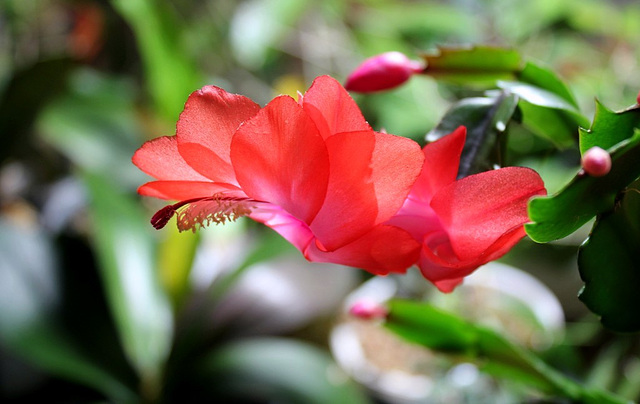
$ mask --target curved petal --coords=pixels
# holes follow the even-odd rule
[[[433,142],[426,145],[423,149],[425,159],[423,169],[410,194],[413,199],[429,203],[434,195],[442,188],[455,181],[459,167],[460,157],[465,143],[466,135],[466,128],[461,126],[451,133]]]
[[[403,273],[418,260],[420,245],[413,237],[403,230],[393,226],[383,225],[378,225],[358,239],[334,251],[322,251],[316,244],[312,242],[304,255],[309,261],[333,263],[360,268],[377,275],[386,275],[390,273]]]
[[[261,203],[253,210],[249,216],[251,219],[264,224],[274,230],[299,250],[304,253],[313,238],[313,234],[307,224],[289,214],[279,207],[271,204]]]
[[[371,164],[372,172],[372,179],[378,204],[378,215],[375,223],[385,222],[401,208],[410,191],[419,177],[425,163],[425,159],[418,144],[410,139],[388,134],[375,133],[375,147],[373,151]]]
[[[237,184],[230,160],[230,147],[233,135],[241,124],[258,113],[260,106],[248,98],[243,96],[229,93],[222,89],[214,86],[206,86],[190,95],[178,120],[176,132],[179,150],[185,161],[197,171],[213,181]]]
[[[293,99],[287,96],[281,96],[274,99],[252,119],[241,126],[234,136],[231,147],[231,159],[239,183],[244,191],[255,200],[272,203],[281,207],[289,213],[306,223],[311,223],[323,204],[327,188],[329,173],[329,158],[325,144],[313,122]]]
[[[543,182],[539,175],[531,169],[519,167],[508,167],[466,177],[443,188],[432,198],[431,205],[447,233],[453,250],[461,261],[471,260],[480,255],[505,234],[515,228],[521,227],[528,221],[527,208],[528,200],[533,196],[546,194]]]
[[[144,143],[134,154],[131,161],[144,172],[152,176],[157,179],[164,180],[201,181],[207,181],[207,178],[201,175],[185,162],[178,151],[177,141],[175,136],[166,136],[153,139]]]
[[[337,134],[325,139],[330,161],[330,175],[326,198],[320,211],[310,226],[320,243],[320,248],[330,252],[337,249],[369,231],[371,227],[387,220],[401,207],[422,167],[423,155],[417,143],[409,139],[391,135],[378,133],[369,130]]]
[[[426,240],[422,247],[420,258],[418,265],[424,277],[429,280],[441,290],[446,293],[451,292],[456,286],[462,282],[463,278],[469,275],[479,267],[491,261],[498,259],[507,252],[525,236],[524,228],[521,225],[507,231],[501,236],[484,251],[471,259],[465,260],[460,260],[453,251],[445,235],[441,235],[442,239],[439,244],[437,239],[434,245]]]
[[[343,133],[332,136],[326,139],[326,146],[329,156],[330,175],[325,199],[322,207],[310,225],[311,229],[320,242],[322,249],[332,251],[352,241],[368,231],[375,225],[378,214],[378,202],[376,198],[374,179],[371,166],[373,153],[375,146],[375,139],[371,130],[361,132]]]
[[[189,181],[154,181],[142,185],[138,189],[138,193],[141,195],[154,197],[167,200],[176,200],[180,201],[197,198],[209,197],[219,193],[223,193],[231,197],[246,198],[245,192],[232,185],[221,183]]]
[[[321,76],[316,78],[311,86],[302,98],[302,105],[306,113],[312,118],[319,130],[323,138],[327,138],[332,135],[339,133],[372,130],[366,121],[356,103],[338,81],[328,76]]]

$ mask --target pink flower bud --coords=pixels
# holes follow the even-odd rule
[[[637,98],[637,104],[639,104],[640,106],[640,93],[639,91]]]
[[[380,304],[368,301],[359,301],[354,304],[350,309],[349,314],[355,317],[363,319],[371,319],[382,318],[386,317],[388,313],[386,308],[381,305]]]
[[[589,149],[583,154],[582,161],[582,166],[585,172],[594,177],[601,177],[609,173],[611,169],[612,163],[610,154],[602,148],[596,146]]]
[[[350,91],[361,92],[365,93],[390,89],[399,86],[410,78],[412,74],[419,73],[424,69],[424,65],[420,62],[408,59],[405,55],[399,52],[387,52],[367,59],[348,77],[345,84],[345,88]]]

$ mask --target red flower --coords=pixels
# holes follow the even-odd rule
[[[406,138],[374,132],[364,119],[357,106],[340,84],[330,77],[318,77],[299,102],[287,96],[278,96],[262,109],[248,98],[228,93],[218,87],[208,86],[190,95],[178,122],[176,136],[157,138],[146,143],[133,155],[133,161],[141,170],[158,179],[141,186],[138,191],[143,195],[181,201],[158,211],[151,222],[159,229],[176,213],[179,230],[192,229],[211,222],[220,223],[242,216],[247,216],[274,229],[295,246],[311,261],[328,262],[360,267],[376,274],[404,271],[417,260],[420,246],[406,231],[385,223],[399,210],[421,170],[424,157],[416,143]]]
[[[403,54],[399,52],[387,52],[367,59],[348,77],[345,84],[345,88],[350,91],[360,92],[365,93],[386,90],[399,86],[408,80],[413,74],[421,72],[425,66],[420,62],[410,60]]]
[[[418,266],[424,276],[435,284],[441,291],[450,292],[468,275],[480,266],[503,255],[525,236],[524,223],[528,222],[527,203],[532,196],[546,194],[543,182],[537,173],[531,169],[519,167],[509,167],[477,174],[456,180],[459,162],[466,135],[465,127],[461,127],[450,134],[424,147],[425,162],[423,170],[400,211],[388,222],[410,232],[422,245]]]

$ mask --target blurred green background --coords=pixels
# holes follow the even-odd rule
[[[505,0],[468,1],[306,0],[115,0],[109,1],[1,0],[0,5],[0,399],[4,402],[248,402],[352,403],[386,401],[347,376],[331,356],[328,343],[331,327],[340,320],[340,305],[347,294],[368,278],[367,273],[347,268],[308,264],[274,233],[246,221],[182,235],[170,226],[155,232],[147,221],[162,203],[136,197],[136,187],[149,179],[130,163],[131,154],[147,139],[174,133],[176,121],[189,93],[209,83],[265,103],[277,94],[303,92],[317,75],[329,74],[342,81],[365,57],[395,49],[413,57],[442,45],[482,44],[513,47],[528,59],[551,68],[567,81],[585,115],[592,116],[596,98],[613,110],[634,104],[640,84],[640,5],[633,1],[578,0],[521,2]],[[563,371],[635,399],[640,393],[640,361],[637,338],[606,333],[575,297],[581,285],[575,266],[576,249],[587,233],[543,246],[525,240],[502,260],[539,278],[560,299],[567,321],[566,336],[542,354]],[[384,93],[355,97],[372,127],[421,141],[460,93],[427,77],[414,77],[406,86]],[[556,153],[552,145],[517,137],[510,144],[514,156],[530,156],[518,162],[539,168],[551,192],[577,172],[577,150]],[[529,393],[511,390],[506,400]]]

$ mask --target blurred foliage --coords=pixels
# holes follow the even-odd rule
[[[615,111],[631,106],[640,86],[637,22],[640,18],[640,5],[627,1],[583,0],[516,2],[506,0],[452,1],[333,0],[318,2],[302,0],[5,0],[0,3],[0,383],[1,402],[176,402],[188,398],[208,402],[220,396],[231,402],[368,402],[374,399],[339,370],[326,349],[327,326],[344,295],[362,279],[348,269],[279,260],[293,252],[285,242],[248,222],[209,229],[196,236],[173,231],[153,232],[147,222],[157,205],[137,197],[134,190],[146,177],[130,164],[130,156],[144,140],[171,133],[188,94],[205,84],[214,84],[264,103],[277,94],[304,90],[316,75],[329,74],[341,80],[365,57],[395,49],[416,57],[441,53],[444,45],[503,46],[511,59],[526,62],[490,80],[493,91],[419,76],[397,90],[370,96],[354,96],[372,126],[424,142],[426,133],[443,134],[456,118],[461,121],[494,113],[478,133],[492,148],[467,148],[468,173],[492,163],[528,165],[540,171],[551,192],[559,189],[578,173],[580,152],[591,140],[586,133],[611,133],[607,121],[619,125]],[[584,236],[544,245],[523,242],[506,259],[546,281],[565,305],[569,333],[582,335],[557,346],[554,366],[593,386],[609,389],[634,400],[639,398],[640,365],[638,341],[596,328],[591,339],[574,330],[593,329],[594,319],[572,304],[581,285],[574,262],[578,245]],[[578,178],[567,187],[572,198],[588,204],[596,187],[621,209],[589,209],[589,217],[599,215],[591,239],[581,249],[580,274],[588,284],[580,298],[607,323],[620,304],[635,305],[635,273],[610,279],[624,293],[621,301],[609,306],[595,283],[605,264],[633,268],[638,246],[614,241],[621,233],[637,240],[637,228],[624,225],[637,214],[636,186],[617,200],[618,184],[607,192],[607,180]],[[615,152],[637,149],[634,120],[626,133],[604,143],[616,159],[627,159],[632,170],[636,154]],[[255,390],[250,396],[243,382],[251,380]],[[476,100],[470,109],[461,99]],[[438,124],[444,115],[453,120]]]

